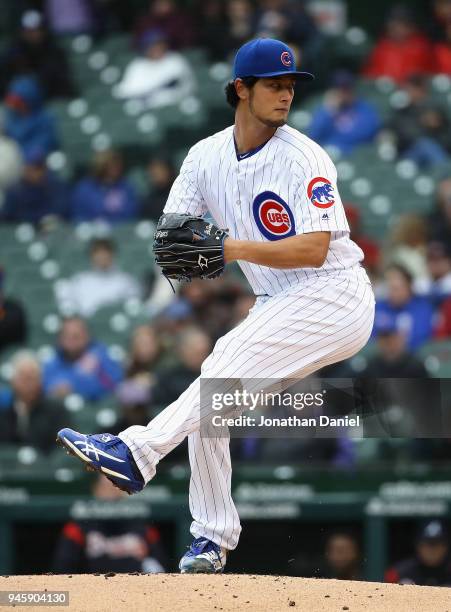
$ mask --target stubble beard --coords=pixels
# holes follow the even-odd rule
[[[249,100],[249,109],[251,113],[256,119],[262,123],[267,127],[276,129],[283,126],[287,123],[286,119],[277,120],[272,120],[265,118],[261,117],[255,110],[253,102],[253,92],[251,89]]]

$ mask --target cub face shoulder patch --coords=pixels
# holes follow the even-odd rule
[[[335,199],[334,188],[328,178],[320,177],[316,177],[310,181],[307,190],[307,194],[310,201],[316,208],[327,209],[334,205]]]

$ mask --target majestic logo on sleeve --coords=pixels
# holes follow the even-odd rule
[[[253,206],[253,213],[258,228],[263,235],[270,240],[278,240],[295,234],[295,223],[293,214],[289,207],[280,196],[270,191],[265,191],[260,194],[254,199]]]
[[[310,181],[307,190],[308,197],[314,206],[323,209],[330,208],[335,202],[334,189],[330,182],[327,178],[317,177]]]
[[[284,51],[281,55],[281,58],[280,58],[283,65],[288,67],[292,65],[292,59],[290,54],[288,51]]]

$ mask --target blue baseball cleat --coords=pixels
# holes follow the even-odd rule
[[[226,550],[213,542],[204,538],[198,538],[194,540],[189,549],[181,559],[179,565],[180,573],[222,573],[226,563]]]
[[[129,494],[140,492],[144,488],[145,483],[128,447],[120,438],[108,433],[93,435],[85,435],[68,428],[64,428],[58,432],[56,442],[66,448],[67,452],[85,463],[86,468],[91,471],[95,470],[104,474],[115,486]]]

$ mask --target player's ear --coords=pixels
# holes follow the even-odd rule
[[[246,100],[249,96],[249,90],[240,78],[234,80],[235,89],[237,94],[237,95],[240,100]]]

